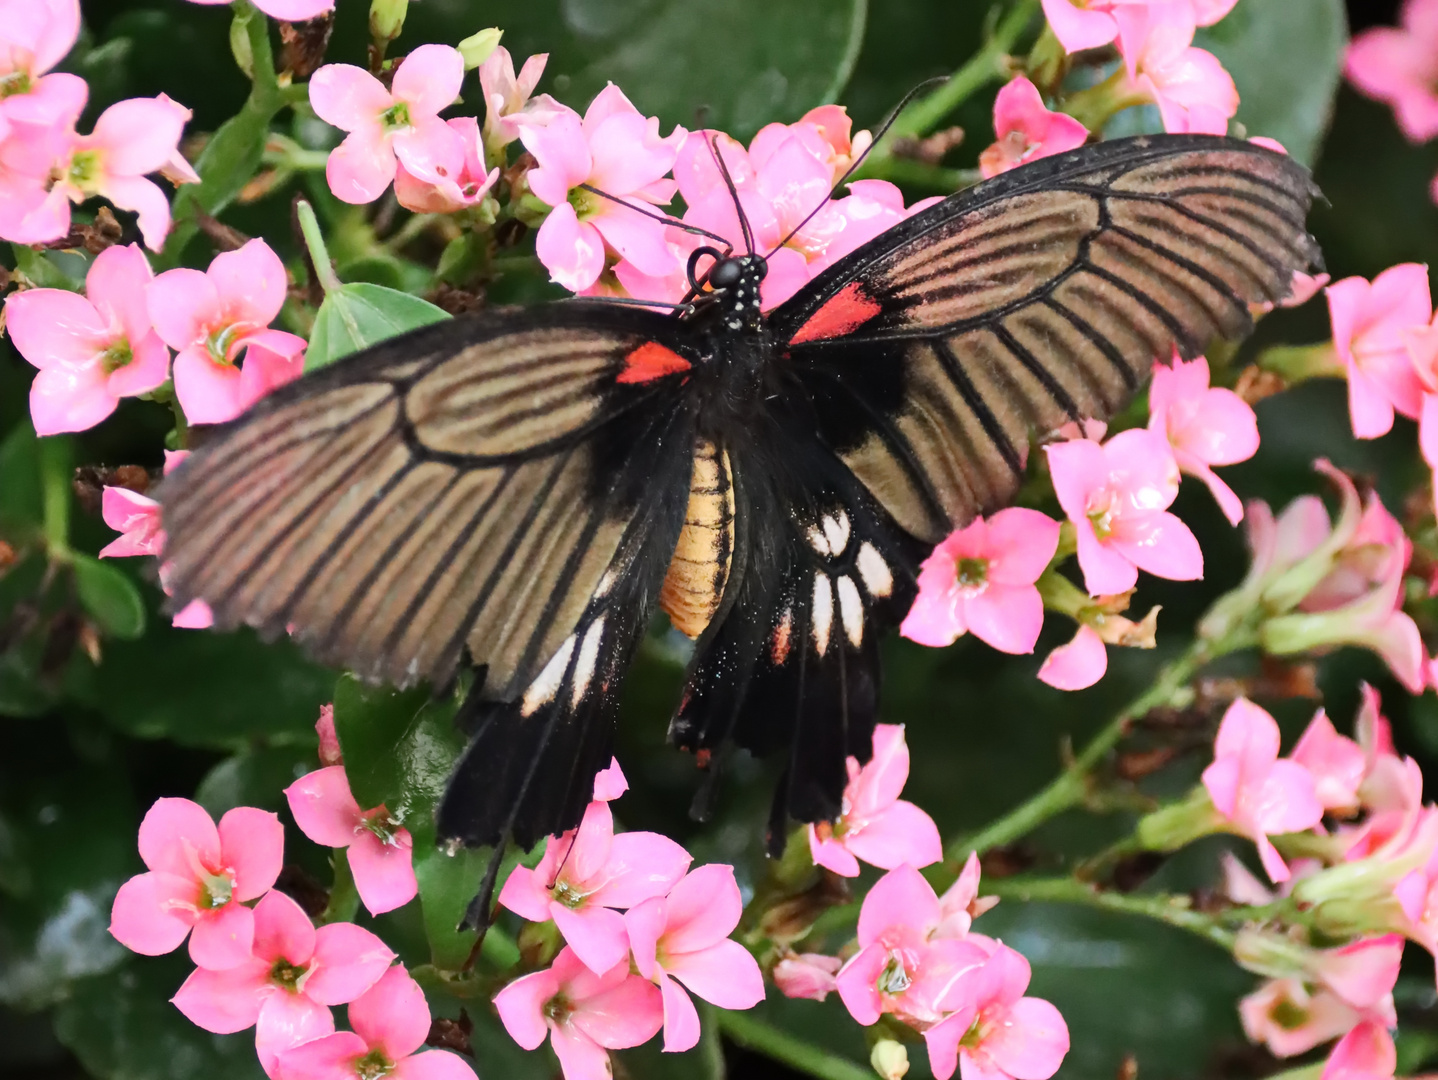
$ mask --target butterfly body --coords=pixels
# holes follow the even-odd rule
[[[289,631],[317,657],[376,681],[450,686],[466,667],[478,672],[462,720],[472,739],[438,812],[439,835],[467,844],[530,843],[578,823],[597,771],[609,762],[623,676],[657,609],[697,642],[669,738],[716,771],[727,747],[788,755],[772,827],[838,815],[849,755],[867,761],[879,701],[878,639],[912,603],[919,560],[951,530],[1009,503],[1022,479],[1030,446],[1074,419],[1111,417],[1142,384],[1153,364],[1251,329],[1251,305],[1277,303],[1319,255],[1303,223],[1314,190],[1304,170],[1284,157],[1244,142],[1207,136],[1161,136],[1108,142],[1029,164],[913,215],[831,266],[771,312],[762,310],[763,256],[740,253],[709,266],[707,287],[683,317],[595,304],[561,304],[438,324],[386,342],[276,391],[197,450],[160,488],[175,604],[205,598],[222,629],[246,622],[271,635]]]

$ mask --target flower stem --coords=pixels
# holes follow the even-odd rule
[[[717,1022],[721,1031],[740,1046],[763,1054],[804,1074],[824,1080],[873,1080],[874,1074],[870,1069],[792,1035],[748,1013],[716,1010]]]
[[[334,849],[332,860],[334,876],[327,907],[319,916],[317,920],[320,925],[351,921],[357,912],[359,904],[359,898],[345,849]]]
[[[302,199],[296,203],[295,211],[317,279],[327,295],[341,289],[341,283],[336,274],[316,217],[312,207],[308,201]]]
[[[971,851],[980,853],[1016,841],[1058,814],[1083,804],[1088,794],[1090,773],[1127,732],[1131,724],[1154,708],[1170,703],[1202,666],[1227,650],[1205,639],[1195,640],[1183,654],[1165,666],[1151,686],[1122,709],[1089,743],[1067,768],[1046,787],[1016,808],[969,837],[961,838],[949,846],[946,857],[955,864],[961,863]]]
[[[51,559],[67,560],[69,555],[70,506],[73,465],[73,448],[68,436],[39,438],[38,446],[42,500],[42,515],[45,540]]]
[[[990,82],[1008,74],[1003,62],[1039,11],[1039,0],[1019,0],[997,26],[985,44],[938,89],[906,108],[885,137],[884,143],[891,145],[894,139],[902,137],[919,137],[929,134],[955,109],[974,93]],[[890,154],[882,146],[877,152],[886,158]]]
[[[1166,894],[1132,894],[1100,890],[1071,878],[985,879],[984,891],[1001,898],[1026,902],[1050,902],[1074,904],[1152,919],[1190,932],[1227,951],[1232,951],[1237,935],[1221,924],[1218,918],[1192,909],[1187,898]]]

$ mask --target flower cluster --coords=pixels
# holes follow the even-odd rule
[[[1438,807],[1422,803],[1422,776],[1415,761],[1397,755],[1376,691],[1364,685],[1355,739],[1340,734],[1320,708],[1287,758],[1279,757],[1280,733],[1272,716],[1249,700],[1238,699],[1226,710],[1203,781],[1188,800],[1157,810],[1139,823],[1138,838],[1152,850],[1168,850],[1218,830],[1253,839],[1266,873],[1302,917],[1304,927],[1286,931],[1272,923],[1252,922],[1237,933],[1235,959],[1267,980],[1239,1005],[1247,1035],[1285,1058],[1338,1038],[1324,1076],[1367,1047],[1388,1065],[1365,1075],[1393,1075],[1390,1031],[1397,1023],[1392,996],[1406,937],[1438,957],[1438,924],[1430,900],[1438,878]],[[1229,855],[1224,892],[1235,903],[1268,906],[1278,897]],[[1317,949],[1306,942],[1314,928],[1342,945]]]
[[[1391,106],[1400,131],[1412,143],[1424,143],[1438,136],[1438,49],[1438,4],[1431,0],[1406,0],[1400,8],[1400,26],[1371,28],[1355,36],[1349,45],[1345,60],[1345,74],[1354,87],[1366,95]],[[1430,188],[1433,199],[1438,202],[1438,177]]]
[[[1214,24],[1228,14],[1238,0],[1043,0],[1043,9],[1050,28],[1064,50],[1069,53],[1115,44],[1124,63],[1103,89],[1123,104],[1151,103],[1158,107],[1165,131],[1226,134],[1229,120],[1237,112],[1239,97],[1232,78],[1214,55],[1191,44],[1197,27]]]
[[[918,597],[900,631],[923,645],[947,645],[968,631],[1003,652],[1032,653],[1039,635],[1045,606],[1073,617],[1080,624],[1075,638],[1049,655],[1038,676],[1057,689],[1079,689],[1095,683],[1107,669],[1105,644],[1152,645],[1152,617],[1137,624],[1121,615],[1141,570],[1168,579],[1190,580],[1202,577],[1203,555],[1189,527],[1167,510],[1176,497],[1182,472],[1203,480],[1234,524],[1244,516],[1241,501],[1211,468],[1244,460],[1256,453],[1259,439],[1254,411],[1231,390],[1210,386],[1209,366],[1203,356],[1187,363],[1175,355],[1170,364],[1155,364],[1148,427],[1120,432],[1103,441],[1105,426],[1091,422],[1072,438],[1045,446],[1055,494],[1068,519],[1069,541],[1058,523],[1034,509],[1010,508],[970,523],[939,544],[921,568]],[[1055,567],[1074,552],[1086,591],[1080,593]]]
[[[671,839],[651,832],[616,833],[610,803],[628,787],[616,761],[596,778],[594,796],[578,828],[549,839],[536,867],[516,866],[500,891],[499,904],[535,924],[552,923],[565,943],[548,968],[512,980],[493,1000],[506,1031],[525,1049],[535,1050],[548,1038],[568,1080],[589,1080],[609,1075],[608,1050],[638,1046],[662,1031],[665,1052],[687,1051],[699,1042],[701,1022],[687,990],[724,1009],[749,1009],[764,998],[762,975],[753,955],[728,936],[740,922],[743,904],[732,866],[711,863],[690,871],[691,855]]]
[[[136,214],[145,246],[158,250],[170,228],[169,202],[149,174],[163,173],[179,182],[199,181],[177,148],[190,111],[167,97],[126,99],[109,107],[97,119],[91,134],[80,135],[75,128],[88,99],[88,86],[79,76],[52,71],[78,41],[81,20],[79,0],[11,0],[0,19],[0,79],[5,87],[0,105],[0,238],[29,245],[61,240],[70,230],[72,206],[97,196]]]
[[[256,1051],[267,1076],[295,1080],[368,1076],[381,1059],[390,1069],[403,1060],[405,1075],[430,1080],[461,1080],[474,1074],[457,1057],[441,1050],[415,1054],[429,1033],[430,1014],[421,991],[390,949],[374,933],[348,922],[326,922],[317,927],[295,900],[275,888],[283,860],[284,830],[276,814],[250,807],[232,808],[216,824],[204,809],[188,799],[160,798],[141,823],[137,842],[147,871],[125,882],[114,900],[110,931],[122,945],[147,956],[171,952],[188,938],[190,956],[197,966],[172,999],[177,1008],[200,1028],[225,1035],[255,1027]],[[287,791],[297,821],[309,837],[332,847],[350,846],[356,886],[372,913],[396,908],[415,896],[408,833],[385,822],[385,841],[396,853],[380,852],[375,812],[365,816],[354,806],[339,763],[304,777]],[[327,706],[317,726],[323,755],[336,749],[332,709]],[[352,1032],[336,1033],[331,1007],[348,1003]]]

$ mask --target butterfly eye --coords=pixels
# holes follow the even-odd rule
[[[709,283],[716,289],[726,289],[737,285],[741,279],[744,269],[739,260],[730,258],[719,262],[711,271],[709,275]]]

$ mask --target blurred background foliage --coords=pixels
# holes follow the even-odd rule
[[[192,1027],[167,1002],[189,967],[182,957],[130,957],[105,932],[116,886],[139,867],[134,837],[141,814],[160,795],[194,796],[215,814],[242,802],[283,811],[280,788],[315,765],[313,723],[335,680],[284,644],[168,628],[150,560],[88,560],[110,536],[89,499],[69,485],[74,466],[158,465],[169,416],[160,406],[126,399],[113,419],[74,439],[35,440],[25,412],[30,367],[0,344],[0,534],[8,564],[0,575],[0,1076],[116,1080],[258,1080],[250,1034],[216,1037]],[[416,0],[395,52],[501,25],[514,56],[551,52],[544,88],[578,108],[610,78],[668,123],[721,126],[741,137],[829,99],[847,103],[859,126],[872,126],[916,83],[959,66],[982,42],[989,6],[976,0],[738,0],[698,5],[686,0]],[[1209,574],[1199,586],[1144,580],[1135,607],[1163,604],[1158,652],[1116,651],[1108,677],[1091,691],[1065,696],[1036,682],[1037,657],[1006,657],[970,640],[937,652],[894,639],[888,643],[884,719],[908,724],[914,764],[908,795],[931,812],[949,838],[986,822],[1052,777],[1066,739],[1078,740],[1145,683],[1211,599],[1243,574],[1244,545],[1199,487],[1186,485],[1177,509],[1202,538]],[[1427,197],[1438,151],[1404,144],[1385,110],[1338,86],[1339,57],[1349,29],[1393,19],[1394,4],[1316,0],[1244,0],[1205,40],[1236,76],[1249,133],[1276,136],[1313,167],[1328,200],[1311,219],[1334,276],[1375,273],[1398,260],[1427,261],[1438,248],[1438,212]],[[1144,1077],[1260,1076],[1278,1067],[1244,1046],[1233,1003],[1252,983],[1226,956],[1178,931],[1069,907],[1003,905],[979,924],[1033,961],[1033,992],[1058,1004],[1075,1038],[1061,1077],[1111,1078],[1130,1054]],[[84,0],[85,34],[66,66],[91,82],[91,116],[119,98],[165,92],[195,110],[191,132],[210,132],[238,110],[249,87],[229,56],[229,10],[168,0]],[[677,641],[657,629],[629,682],[619,754],[633,786],[619,808],[625,826],[663,830],[691,846],[699,860],[733,861],[743,882],[763,871],[758,847],[773,769],[752,761],[732,770],[716,821],[698,828],[685,816],[695,777],[690,759],[664,748],[664,731],[683,664]],[[1259,406],[1264,446],[1254,460],[1225,473],[1239,493],[1277,503],[1317,487],[1310,463],[1319,455],[1372,477],[1392,510],[1420,483],[1411,424],[1376,444],[1349,437],[1341,386],[1310,384]],[[365,212],[336,205],[314,173],[286,179],[223,214],[224,223],[296,256],[290,197],[302,189],[319,208],[343,277],[417,289],[440,249],[377,247]],[[414,699],[392,727],[342,729],[351,766],[388,761],[354,785],[378,793],[408,784],[422,810],[454,740]],[[1374,659],[1348,652],[1326,659],[1316,671],[1330,714],[1346,730],[1361,677],[1383,688],[1400,749],[1438,767],[1438,702],[1406,698]],[[412,965],[468,946],[443,939],[474,871],[469,866],[378,927]],[[776,1023],[864,1063],[863,1036],[837,1005],[771,999],[760,1010]],[[1418,963],[1400,984],[1402,1071],[1418,1067],[1438,1044],[1431,973]],[[520,1053],[481,1002],[469,1002],[482,1080],[548,1076],[547,1057]],[[1013,858],[1052,866],[1121,832],[1116,819],[1071,815],[1049,825]],[[619,1072],[636,1077],[717,1075],[720,1057],[703,1049],[674,1058],[643,1050],[618,1055]],[[1322,301],[1264,320],[1256,343],[1316,341],[1327,333]],[[968,168],[989,139],[992,87],[965,103],[951,120],[972,133],[944,164]],[[1219,845],[1201,845],[1162,867],[1154,882],[1175,890],[1211,884]],[[367,3],[341,0],[328,59],[363,63]],[[32,538],[67,524],[76,558],[72,574],[48,574]],[[329,882],[327,855],[289,828],[291,880]],[[334,135],[300,111],[279,121],[304,147],[323,149]],[[509,275],[490,299],[541,299],[547,289],[533,271]],[[726,1044],[732,1076],[784,1076],[783,1068]],[[1174,789],[1192,781],[1201,762],[1190,754],[1160,781]],[[1291,700],[1277,710],[1292,735],[1314,702]],[[213,250],[198,233],[175,258],[203,266]],[[78,278],[84,267],[53,255],[47,268]],[[1060,625],[1040,643],[1039,656],[1070,633]],[[435,1012],[454,1016],[461,1003],[435,996]],[[464,93],[475,111],[479,91],[471,76]],[[1212,728],[1200,726],[1189,741],[1203,746]],[[1115,123],[1152,126],[1141,112]],[[910,1075],[928,1076],[921,1052]]]

